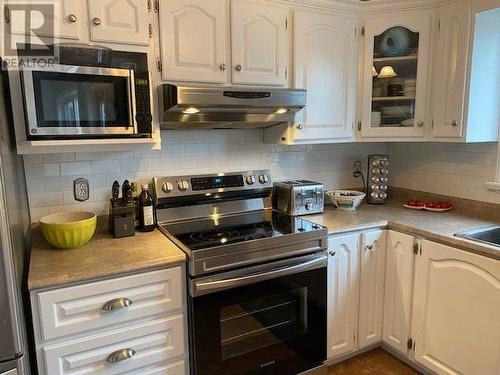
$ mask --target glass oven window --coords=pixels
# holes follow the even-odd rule
[[[125,77],[101,76],[46,72],[33,72],[33,77],[38,127],[56,127],[60,128],[75,127],[122,127],[130,125],[129,91],[129,79]]]
[[[245,375],[294,374],[302,372],[322,363],[326,358],[326,267],[216,292],[192,298],[190,302],[190,310],[192,337],[193,373],[197,375]]]
[[[303,287],[286,292],[234,304],[220,309],[220,319],[221,357],[223,361],[265,348],[275,344],[283,343],[295,337],[304,335],[307,331],[307,288]]]

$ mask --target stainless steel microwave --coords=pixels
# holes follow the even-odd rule
[[[21,79],[28,138],[54,138],[144,136],[150,136],[152,124],[150,79],[148,72],[135,71],[131,69],[104,67],[82,66],[56,64],[51,67],[21,70]]]

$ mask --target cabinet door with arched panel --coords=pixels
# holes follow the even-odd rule
[[[223,84],[227,81],[230,64],[228,53],[229,33],[228,2],[224,0],[162,0],[160,8],[160,31],[162,58],[164,65],[162,71],[163,79],[171,81],[186,81],[208,83],[218,83]]]
[[[390,346],[404,354],[408,353],[407,347],[410,336],[412,303],[414,264],[415,253],[413,248],[415,241],[413,236],[389,230],[387,233],[387,239],[385,283],[384,308],[383,331],[383,341]]]
[[[232,66],[232,83],[237,84],[272,86],[286,86],[288,77],[289,45],[288,9],[262,1],[232,0],[231,5]]]
[[[415,360],[438,374],[449,375],[469,374],[496,375],[500,374],[500,261],[460,250],[452,247],[424,240],[421,256],[416,257],[415,270],[415,284],[413,328],[415,335]]]
[[[332,142],[352,139],[353,134],[356,98],[356,65],[357,59],[356,36],[357,21],[356,16],[323,14],[300,11],[294,13],[294,76],[295,88],[307,89],[307,104],[303,111],[295,119],[300,125],[294,135],[294,140],[298,142],[303,141]]]
[[[367,17],[364,28],[363,89],[361,123],[359,128],[362,138],[407,139],[424,137],[426,125],[428,121],[428,72],[430,52],[430,33],[432,14],[428,9],[411,13],[392,13],[388,16]]]
[[[90,37],[91,41],[108,43],[115,43],[147,46],[149,43],[149,13],[147,1],[141,0],[88,0],[90,29]]]
[[[385,265],[386,251],[386,239],[387,235],[386,230],[375,230],[361,234],[360,259],[360,277],[359,322],[358,330],[359,338],[359,348],[361,349],[377,343],[381,341],[382,337],[383,307]]]
[[[327,339],[328,343],[327,354],[328,358],[336,357],[353,351],[357,348],[355,337],[357,333],[358,311],[359,283],[358,271],[359,265],[359,234],[353,234],[345,236],[329,237],[328,275],[328,284],[327,288],[328,292],[328,332]]]

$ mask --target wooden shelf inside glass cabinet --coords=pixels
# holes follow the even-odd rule
[[[373,96],[372,101],[400,101],[411,100],[415,100],[415,96],[386,96],[382,97],[374,97]]]
[[[376,63],[377,62],[399,62],[410,61],[414,61],[418,60],[418,56],[417,54],[413,54],[413,55],[402,56],[388,57],[374,57],[373,61]]]

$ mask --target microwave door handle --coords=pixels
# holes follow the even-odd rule
[[[285,276],[318,268],[325,266],[327,259],[325,253],[310,260],[296,264],[296,263],[292,261],[294,264],[277,268],[272,270],[259,273],[255,273],[244,275],[237,277],[218,280],[204,281],[194,281],[192,285],[192,293],[193,297],[210,293],[224,289],[228,289],[259,282]]]
[[[135,77],[134,70],[130,70],[130,74],[128,78],[129,82],[128,88],[129,108],[129,118],[130,116],[129,126],[133,127],[134,131],[133,133],[136,134],[138,133],[136,118],[136,104],[135,81]]]

